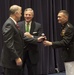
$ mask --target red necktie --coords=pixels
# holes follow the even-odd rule
[[[16,25],[17,29],[20,29],[19,25],[17,23]]]

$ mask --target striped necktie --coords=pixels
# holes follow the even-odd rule
[[[18,24],[16,24],[17,29],[21,30],[20,29],[20,28]]]

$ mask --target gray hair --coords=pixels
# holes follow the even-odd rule
[[[24,12],[29,11],[31,11],[33,14],[34,16],[34,10],[31,8],[26,8],[24,11]]]
[[[20,9],[21,9],[21,7],[17,5],[12,5],[9,10],[10,15],[11,14],[14,14],[16,12]]]

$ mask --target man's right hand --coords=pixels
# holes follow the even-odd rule
[[[29,32],[25,32],[24,35],[25,36],[29,38],[33,38],[33,34],[32,36]]]
[[[46,40],[42,42],[44,43],[43,44],[46,46],[51,46],[52,44],[52,42]]]
[[[17,66],[21,66],[22,65],[22,61],[21,58],[18,58],[14,61],[16,61]]]

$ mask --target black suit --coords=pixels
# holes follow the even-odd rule
[[[63,47],[62,52],[63,52],[62,55],[61,55],[64,61],[65,62],[74,61],[74,26],[68,22],[67,23],[66,22],[62,28],[61,37],[62,35],[62,40],[60,41],[53,42],[53,47]]]
[[[2,62],[2,66],[6,69],[10,69],[8,70],[15,69],[15,72],[17,72],[19,73],[15,75],[19,75],[20,73],[19,72],[21,71],[21,67],[23,66],[17,66],[15,60],[16,59],[20,57],[22,60],[23,58],[23,38],[22,40],[23,37],[19,29],[18,30],[15,24],[11,18],[8,18],[6,22],[4,24],[2,28],[3,40],[3,47],[1,56]],[[14,72],[13,70],[13,73],[10,75],[13,75]]]
[[[37,67],[36,69],[39,58],[39,52],[37,48],[38,48],[38,47],[37,43],[33,43],[29,42],[30,43],[25,42],[25,46],[26,45],[24,49],[24,65],[26,63],[28,68],[28,72],[29,74],[27,75],[36,75],[36,73]],[[30,34],[31,34],[35,37],[33,38],[37,38],[41,35],[42,29],[41,28],[41,24],[40,24],[36,22],[32,21],[31,25]],[[25,27],[25,21],[22,21],[17,24],[20,26],[20,27],[23,33],[26,32]],[[32,74],[32,72],[33,72],[33,73]]]

